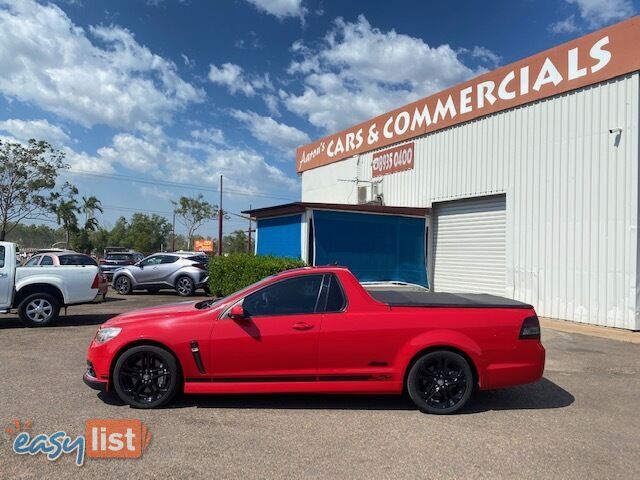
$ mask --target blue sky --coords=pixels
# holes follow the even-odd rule
[[[0,137],[20,141],[33,137],[45,139],[65,151],[72,171],[64,176],[79,186],[82,195],[96,194],[106,207],[101,222],[110,227],[119,215],[130,216],[132,211],[171,212],[171,199],[201,193],[216,203],[219,174],[225,177],[224,207],[232,212],[299,199],[299,179],[295,172],[294,153],[297,146],[493,69],[638,13],[638,0],[574,0],[470,1],[446,2],[397,0],[393,2],[310,0],[63,0],[47,2],[32,0],[0,0]],[[224,232],[246,227],[246,222],[233,216]],[[199,233],[211,234],[216,230],[210,222]]]

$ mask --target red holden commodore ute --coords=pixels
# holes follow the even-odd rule
[[[347,268],[330,266],[293,269],[264,279],[225,298],[147,308],[117,316],[102,325],[88,348],[84,383],[97,390],[113,390],[126,403],[135,408],[152,408],[168,403],[179,390],[189,394],[301,393],[400,394],[406,391],[418,408],[426,413],[445,414],[455,412],[467,403],[474,389],[496,389],[539,381],[544,371],[545,351],[540,340],[540,325],[533,307],[524,303],[490,295],[429,292],[421,287],[397,283],[361,284]]]

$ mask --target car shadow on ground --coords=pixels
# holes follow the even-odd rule
[[[284,409],[317,410],[417,410],[407,395],[361,395],[309,394],[257,394],[253,395],[181,395],[164,408],[168,409],[193,407],[200,408],[245,409]],[[501,390],[481,392],[475,392],[468,405],[457,413],[464,414],[480,413],[493,410],[548,409],[562,408],[571,405],[575,400],[574,396],[550,380],[544,378],[537,383]],[[107,404],[117,406],[125,405],[114,392],[100,392],[97,397]]]
[[[110,313],[108,314],[88,314],[61,316],[54,322],[49,325],[36,328],[68,327],[81,326],[100,325],[118,314],[116,313]],[[20,321],[18,317],[0,319],[0,330],[7,329],[28,328]]]

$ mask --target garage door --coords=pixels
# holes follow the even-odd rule
[[[434,254],[434,290],[439,291],[488,293],[505,296],[506,232],[506,203],[504,195],[447,202],[435,205]]]

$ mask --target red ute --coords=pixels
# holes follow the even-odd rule
[[[123,401],[134,407],[151,408],[167,403],[179,389],[191,394],[302,392],[327,393],[398,394],[406,389],[418,408],[428,413],[450,413],[459,409],[467,402],[474,388],[494,389],[538,381],[543,374],[545,351],[540,341],[540,327],[535,311],[527,304],[489,295],[431,293],[415,286],[391,284],[361,285],[346,268],[335,267],[293,269],[270,277],[218,301],[209,300],[144,309],[120,315],[102,325],[89,347],[84,382],[96,389],[114,389]]]

